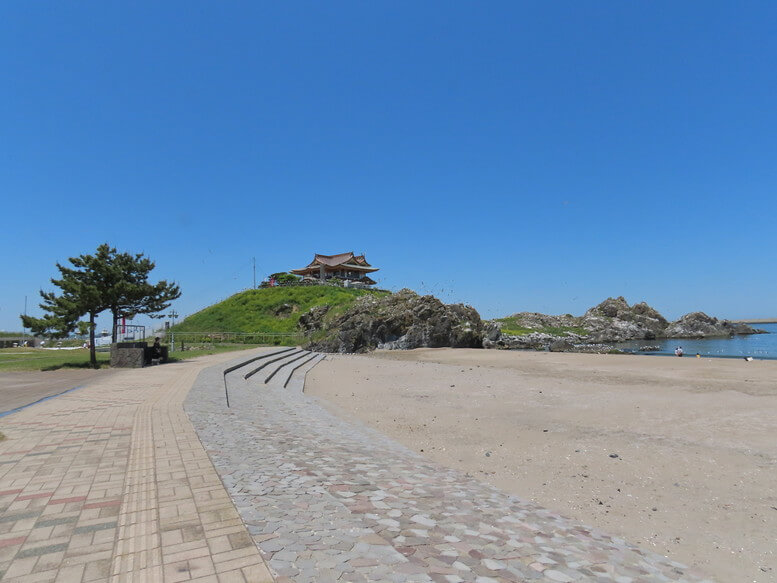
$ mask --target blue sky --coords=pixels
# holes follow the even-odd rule
[[[95,249],[102,241],[155,259],[157,277],[177,280],[185,293],[174,307],[186,315],[252,285],[252,256],[259,276],[308,264],[314,253],[365,252],[384,288],[406,287],[474,305],[487,318],[526,310],[578,314],[610,295],[649,303],[671,318],[699,309],[721,317],[777,317],[777,274],[773,268],[777,175],[777,5],[771,2],[444,2],[11,2],[0,7],[0,165],[2,277],[0,281],[0,329],[18,329],[25,294],[32,314],[57,262]]]

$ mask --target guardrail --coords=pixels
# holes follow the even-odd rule
[[[218,343],[259,344],[279,345],[298,344],[304,342],[306,339],[303,333],[285,333],[263,332],[246,333],[230,332],[183,332],[175,331],[176,342],[185,344]]]

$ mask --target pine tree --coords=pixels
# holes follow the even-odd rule
[[[71,333],[78,325],[81,317],[85,316],[89,317],[90,361],[92,367],[97,368],[95,345],[95,321],[97,316],[108,307],[106,303],[105,290],[114,283],[108,264],[112,249],[107,245],[100,245],[95,255],[82,255],[68,259],[73,267],[65,267],[57,262],[56,266],[61,275],[60,279],[51,278],[51,283],[60,289],[62,293],[58,296],[53,292],[39,291],[43,301],[39,306],[47,313],[40,319],[29,316],[21,316],[24,326],[30,328],[35,335],[49,334],[54,337],[64,337]]]
[[[116,343],[119,318],[133,317],[139,314],[148,314],[152,317],[157,313],[167,309],[172,301],[181,296],[180,288],[174,283],[169,283],[165,279],[154,285],[148,281],[149,273],[155,268],[155,263],[142,254],[114,253],[110,264],[117,274],[117,283],[110,289],[109,308],[113,317],[112,336],[112,341]]]
[[[51,283],[61,290],[61,294],[41,291],[42,302],[40,306],[46,314],[41,318],[21,315],[23,325],[29,328],[37,335],[49,334],[54,337],[66,336],[79,326],[81,317],[87,316],[90,341],[90,362],[93,367],[97,367],[95,348],[95,319],[102,311],[110,310],[113,317],[113,340],[115,341],[118,318],[140,314],[151,314],[165,309],[182,294],[177,285],[163,280],[156,284],[148,283],[148,276],[155,264],[141,254],[117,253],[116,249],[106,244],[101,244],[94,255],[82,255],[69,259],[72,267],[55,264],[61,275],[61,279],[51,279]]]

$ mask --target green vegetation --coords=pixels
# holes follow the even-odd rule
[[[169,354],[169,360],[172,362],[187,360],[201,356],[224,353],[228,352],[245,350],[259,347],[262,345],[252,344],[215,344],[208,346],[195,346],[190,349],[182,351],[176,351]]]
[[[184,333],[198,334],[233,332],[248,334],[264,333],[283,334],[297,334],[299,317],[314,307],[327,305],[331,306],[329,317],[340,314],[353,304],[358,297],[368,294],[387,295],[387,292],[318,285],[304,286],[275,287],[244,291],[188,317],[174,328],[175,334]]]
[[[0,331],[0,338],[13,338],[22,337],[24,334],[21,332],[10,332]]]
[[[275,283],[280,285],[289,284],[295,284],[299,282],[302,278],[296,275],[290,273],[284,272],[280,272],[269,275],[269,279],[274,280]]]
[[[24,348],[11,348],[0,350],[0,371],[49,370],[56,370],[62,368],[88,368],[92,366],[90,362],[90,351],[87,349],[65,350],[51,351],[47,350]],[[108,352],[96,352],[97,365],[108,365],[110,356]]]
[[[89,350],[85,349],[71,350],[47,350],[24,348],[13,348],[11,349],[0,349],[0,371],[29,371],[40,370],[49,371],[64,368],[91,368]],[[259,346],[255,344],[215,344],[210,346],[194,346],[190,349],[172,352],[169,357],[172,362],[187,360],[201,356],[255,348]],[[110,352],[96,352],[97,360],[99,366],[109,366]]]
[[[507,317],[495,320],[500,324],[501,333],[517,336],[524,336],[535,332],[549,334],[556,336],[566,336],[570,334],[583,335],[587,335],[588,331],[585,328],[577,326],[543,326],[535,328],[530,328],[522,325],[518,319],[514,317]]]
[[[91,351],[90,362],[95,369],[98,365],[95,350],[95,319],[103,311],[110,310],[113,318],[113,337],[115,341],[118,318],[140,314],[154,314],[167,308],[181,293],[177,285],[163,280],[156,284],[148,283],[148,276],[156,265],[142,254],[119,253],[107,244],[101,244],[94,255],[84,254],[69,259],[72,268],[55,263],[62,279],[51,279],[51,283],[61,290],[61,294],[39,291],[43,300],[39,307],[46,313],[41,319],[26,315],[21,316],[24,327],[30,329],[37,336],[65,337],[78,328],[80,332],[89,329]],[[79,320],[88,315],[88,325]]]

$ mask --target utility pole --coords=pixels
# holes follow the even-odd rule
[[[256,264],[255,257],[253,257],[253,289],[256,289]]]
[[[175,320],[179,314],[175,310],[171,310],[169,316],[172,321],[171,330],[170,328],[171,336],[171,352],[173,352],[175,348],[174,334],[174,330]]]
[[[26,327],[23,326],[22,330],[23,332],[22,341],[22,345],[23,347],[25,340],[26,342]],[[25,318],[27,315],[27,295],[25,295],[24,304],[24,312]]]

